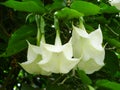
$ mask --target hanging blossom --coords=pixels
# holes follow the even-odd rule
[[[37,74],[46,75],[50,75],[51,73],[52,72],[48,72],[39,67],[38,62],[42,60],[42,53],[41,48],[43,47],[39,46],[33,45],[28,42],[28,50],[27,57],[27,61],[20,64],[23,68],[24,70],[31,74]]]
[[[119,11],[120,9],[120,0],[111,0],[109,1],[112,6],[115,6]]]
[[[42,59],[42,45],[39,44],[42,42],[44,42],[44,37],[43,33],[45,24],[44,21],[44,19],[38,15],[35,16],[37,27],[37,45],[33,45],[28,42],[28,46],[27,57],[27,61],[20,64],[23,68],[24,70],[31,74],[36,74],[47,75],[51,75],[51,72],[48,72],[39,67],[38,62],[40,62]]]
[[[42,40],[37,44],[41,44],[38,46],[37,46],[29,44],[28,50],[27,61],[20,64],[23,68],[24,69],[29,73],[34,74],[51,75],[51,73],[67,73],[77,65],[80,59],[75,58],[71,58],[73,57],[72,45],[71,40],[67,43],[63,45],[62,44],[60,38],[59,33],[58,31],[60,30],[56,30],[56,34],[55,45],[53,45],[45,43],[44,36],[43,34]],[[58,21],[59,20],[55,19],[57,22],[56,21],[55,25],[57,28],[57,29],[59,28]],[[41,28],[42,30],[44,29],[42,28]],[[43,18],[42,21],[43,23]],[[39,28],[38,31],[40,30]],[[39,33],[38,36],[39,38]]]
[[[79,59],[73,58],[72,59],[73,55],[72,46],[71,41],[70,41],[67,43],[63,45],[61,43],[60,36],[57,34],[59,33],[57,33],[55,41],[55,45],[47,44],[42,42],[41,44],[42,48],[42,60],[38,63],[39,65],[39,67],[48,72],[57,73],[67,73],[77,65],[79,61]]]
[[[91,74],[96,71],[97,71],[103,67],[104,65],[104,61],[105,51],[103,46],[102,48],[102,33],[100,27],[96,30],[92,32],[89,35],[86,31],[83,25],[82,28],[78,28],[74,26],[73,27],[72,39],[73,53],[74,57],[77,58],[81,57],[81,59],[78,64],[78,68],[81,70],[84,70],[87,74]]]
[[[73,54],[71,40],[67,43],[63,45],[62,46],[61,41],[59,35],[57,35],[55,41],[55,45],[47,44],[46,44],[43,39],[40,43],[40,46],[33,45],[29,43],[27,44],[29,45],[28,50],[27,57],[27,61],[20,64],[23,68],[26,71],[31,74],[36,74],[47,75],[51,75],[51,73],[67,73],[77,65],[80,59],[72,58]]]

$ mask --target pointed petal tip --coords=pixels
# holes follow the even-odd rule
[[[96,29],[101,31],[101,27],[99,23],[98,28],[99,29]]]
[[[98,28],[100,28],[100,24],[99,23]]]
[[[99,34],[100,33],[102,36],[102,32],[100,24],[99,24],[97,29],[95,31],[97,30]]]
[[[56,34],[55,43],[55,45],[57,45],[61,46],[62,45],[61,41],[60,36],[57,32]]]
[[[28,42],[30,41],[26,40],[27,43],[30,43]]]

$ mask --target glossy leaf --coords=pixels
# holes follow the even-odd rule
[[[118,83],[107,80],[98,80],[96,83],[97,86],[100,87],[108,88],[110,90],[120,90],[120,84]],[[105,88],[104,90],[106,90]]]
[[[38,5],[36,2],[32,1],[21,2],[17,1],[7,1],[3,3],[1,3],[1,4],[6,6],[10,8],[12,8],[19,11],[32,12],[36,12],[42,14],[45,12],[45,7],[44,9],[43,5]]]
[[[73,9],[74,9],[78,11],[81,13],[82,13],[86,16],[90,15],[94,15],[99,14],[100,9],[101,8],[96,5],[89,2],[83,1],[74,1],[71,5],[70,7]]]
[[[100,6],[100,12],[103,13],[116,13],[120,12],[120,10],[116,9],[114,6],[110,6],[104,3],[101,3]]]
[[[33,26],[27,25],[29,26],[26,25],[24,26],[23,26],[14,32],[9,40],[8,45],[8,46],[5,53],[2,53],[4,54],[0,56],[5,57],[13,55],[21,51],[26,48],[27,48],[27,44],[26,40],[30,41],[31,42],[35,41],[35,38],[32,37],[36,35],[36,28]]]
[[[113,38],[111,38],[105,37],[105,39],[109,44],[118,48],[120,48],[120,42],[117,40]]]
[[[63,8],[63,9],[55,13],[55,14],[57,17],[57,18],[61,19],[65,20],[63,19],[67,20],[75,18],[81,18],[79,17],[83,16],[83,14],[73,9],[67,8]],[[74,13],[74,14],[73,15],[73,13]]]
[[[92,84],[92,80],[86,75],[84,71],[77,69],[77,71],[78,75],[83,83],[87,85]]]
[[[21,0],[24,2],[34,1],[35,2],[39,5],[44,6],[44,5],[41,0]]]

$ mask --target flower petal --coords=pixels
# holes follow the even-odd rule
[[[76,34],[80,34],[78,35],[84,38],[88,38],[88,32],[87,34],[86,30],[79,28],[78,28],[74,26],[73,27],[73,33]]]
[[[28,42],[28,46],[27,57],[28,61],[30,61],[34,60],[37,56],[37,54],[41,54],[41,52],[40,47],[33,45]]]
[[[114,5],[119,11],[120,9],[120,0],[111,0],[110,3],[113,7]]]
[[[41,45],[45,47],[49,50],[55,52],[60,52],[62,49],[61,45],[57,46],[44,43],[41,43]]]
[[[86,62],[87,61],[90,59],[94,59],[96,63],[100,63],[99,64],[103,63],[105,55],[105,53],[104,48],[103,48],[99,50],[97,49],[93,46],[92,46],[90,42],[86,42],[86,44],[84,44],[83,54],[83,58]]]
[[[37,58],[33,61],[27,61],[20,64],[22,66],[24,70],[31,74],[36,74],[49,75],[52,73],[48,72],[47,72],[41,69],[37,64],[42,58],[41,59],[41,55],[37,55]]]
[[[71,38],[68,43],[64,44],[62,49],[66,57],[71,58],[73,57],[73,52]]]
[[[105,51],[103,47],[102,46],[102,33],[100,27],[98,29],[94,31],[89,34],[84,30],[83,30],[76,28],[72,28],[74,29],[72,35],[72,40],[73,52],[75,59],[77,56],[77,58],[81,57],[81,59],[79,63],[78,64],[78,68],[85,71],[86,73],[90,74],[100,69],[104,64],[104,63]]]
[[[83,41],[87,38],[88,38],[88,35],[86,31],[84,30],[82,30],[76,27],[73,27],[72,37],[72,41],[73,53],[74,57],[79,58],[82,56],[82,51],[84,43]],[[81,31],[82,31],[82,32],[81,33]]]
[[[73,58],[70,59],[66,58],[66,57],[63,52],[55,53],[57,52],[52,52],[52,54],[50,58],[48,59],[50,60],[43,59],[43,60],[39,62],[39,66],[44,70],[49,72],[58,73],[68,73],[74,66],[75,68],[75,65],[80,61],[77,59],[71,59]]]
[[[102,49],[102,40],[103,42],[102,33],[100,27],[98,29],[94,31],[89,34],[89,39],[91,43],[94,47],[98,49]]]
[[[46,44],[44,43],[43,45],[41,44],[43,46],[42,50],[43,49],[42,51],[43,59],[38,63],[40,67],[41,68],[46,71],[56,73],[68,73],[74,66],[75,68],[76,63],[77,65],[79,61],[79,59],[72,58],[73,54],[72,56],[72,48],[71,41],[70,41],[64,45],[60,45],[59,43],[54,45]],[[57,42],[56,40],[55,44]],[[60,38],[59,39],[60,41]]]
[[[97,71],[103,67],[104,65],[104,63],[99,64],[94,61],[96,60],[92,59],[87,60],[89,61],[80,60],[80,61],[78,65],[79,69],[83,70],[87,73],[85,74],[91,74],[96,71]]]

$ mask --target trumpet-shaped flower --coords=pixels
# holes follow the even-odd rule
[[[119,11],[120,9],[120,0],[110,0],[110,4],[113,6],[115,6]]]
[[[104,61],[105,52],[103,47],[102,46],[102,33],[100,27],[96,30],[92,32],[89,35],[86,31],[84,27],[83,26],[81,30],[81,28],[78,28],[74,26],[73,27],[72,39],[73,53],[74,57],[77,58],[81,57],[81,59],[78,64],[78,68],[85,71],[88,74],[92,74],[94,72],[99,70],[104,64],[103,60]]]
[[[40,67],[41,68],[46,71],[48,72],[57,73],[68,73],[72,68],[76,66],[77,63],[78,65],[79,59],[72,58],[73,54],[72,49],[72,45],[70,40],[68,43],[67,43],[63,45],[62,46],[60,38],[57,34],[55,41],[55,45],[45,44],[47,43],[41,43],[42,47],[43,45],[42,49],[42,53],[43,57],[41,61],[38,63]]]
[[[27,60],[29,60],[20,64],[23,68],[25,70],[29,73],[32,74],[39,74],[46,75],[50,75],[51,73],[41,69],[38,65],[37,63],[41,60],[42,60],[41,51],[41,47],[33,45],[32,46],[29,42],[28,45],[29,45],[28,49]]]

